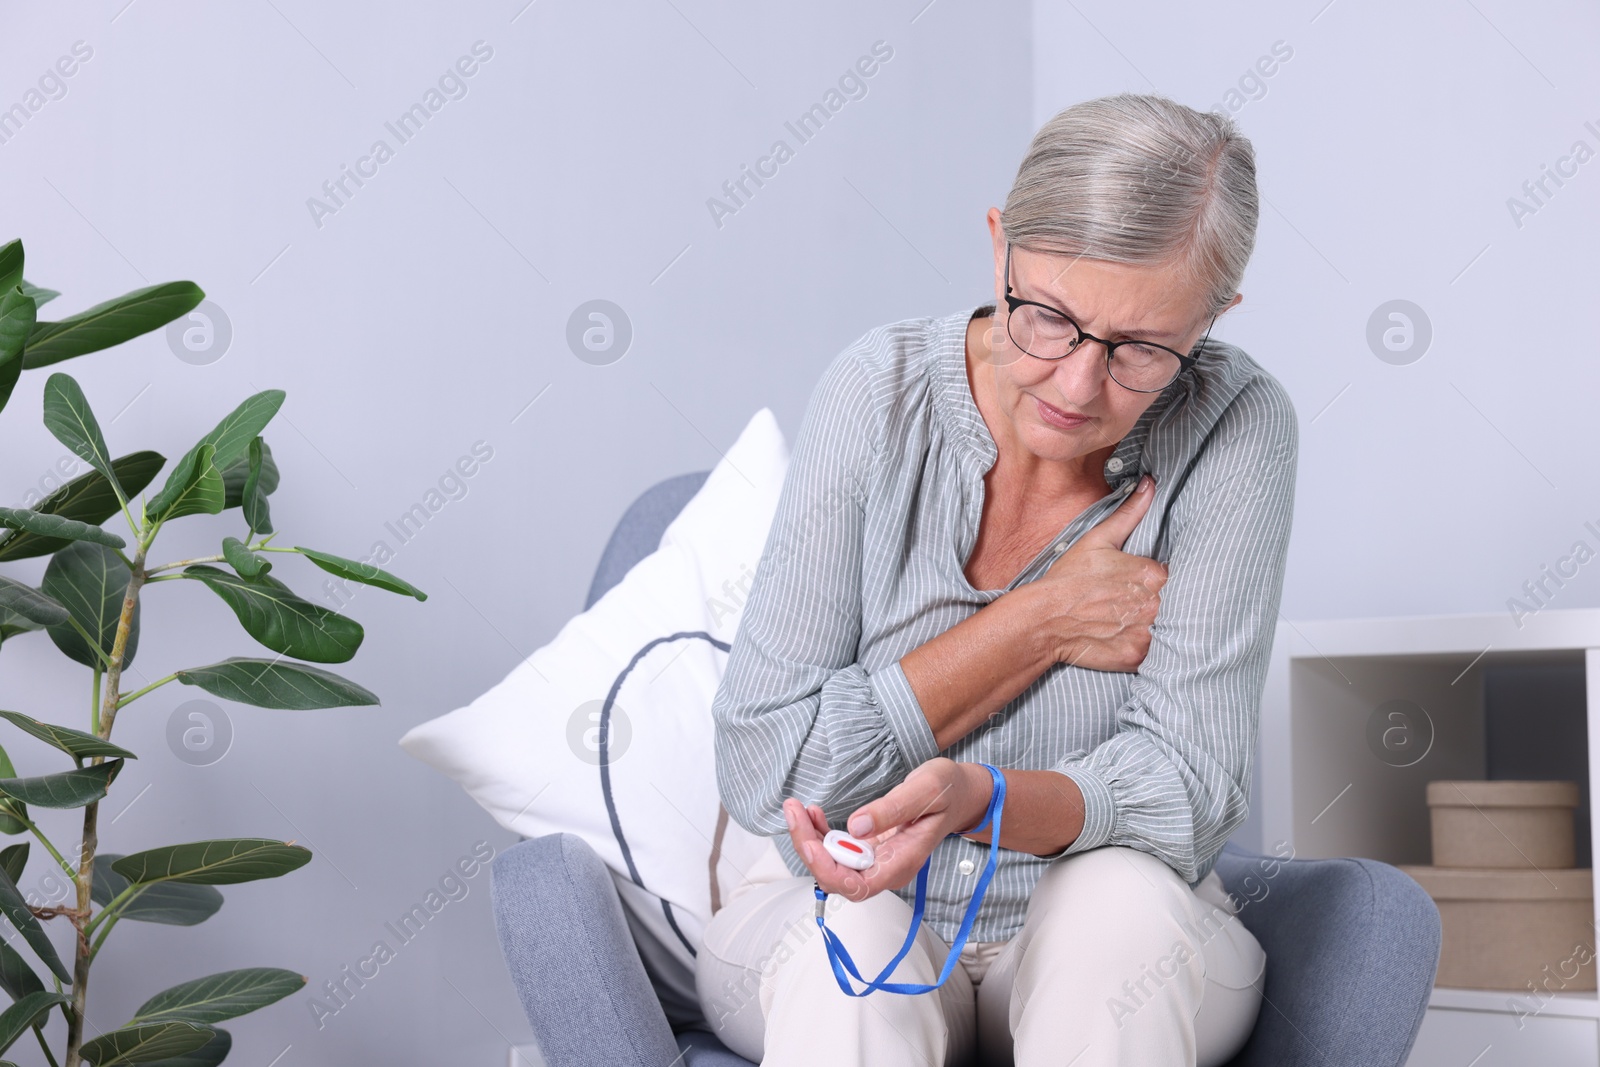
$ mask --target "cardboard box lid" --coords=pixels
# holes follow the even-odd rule
[[[1592,868],[1534,869],[1453,868],[1417,865],[1399,865],[1398,869],[1418,882],[1434,900],[1593,900]]]
[[[1435,780],[1427,783],[1426,798],[1428,806],[1515,807],[1562,807],[1575,808],[1579,803],[1580,792],[1576,782],[1568,780]]]

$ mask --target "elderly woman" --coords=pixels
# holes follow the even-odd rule
[[[705,1013],[729,1048],[759,1063],[835,1067],[1002,1062],[1033,1065],[1220,1065],[1242,1046],[1258,1013],[1265,958],[1212,869],[1219,850],[1247,815],[1259,709],[1290,534],[1298,432],[1295,411],[1283,387],[1243,350],[1208,337],[1217,315],[1236,304],[1259,217],[1252,147],[1230,120],[1157,97],[1123,94],[1068,107],[1038,130],[1001,211],[989,209],[996,303],[942,317],[905,320],[873,329],[831,361],[810,401],[714,708],[718,786],[730,815],[753,833],[776,836],[792,877],[750,887],[713,916],[697,960],[696,986]],[[916,873],[931,856],[926,912],[893,981],[935,982],[991,850],[984,817],[996,785],[984,763],[999,769],[1006,785],[998,867],[956,967],[934,992],[845,996],[815,925],[816,887],[829,893],[826,922],[870,979],[908,938]],[[877,862],[858,873],[821,847],[831,827],[872,842]],[[730,1012],[724,990],[759,984],[759,994]]]

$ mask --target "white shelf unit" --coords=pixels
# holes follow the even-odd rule
[[[1484,779],[1488,760],[1483,671],[1494,664],[1583,670],[1586,705],[1578,714],[1586,725],[1591,857],[1600,855],[1593,828],[1600,825],[1600,754],[1600,610],[1545,610],[1517,622],[1510,613],[1279,622],[1263,699],[1260,738],[1263,836],[1266,848],[1286,841],[1301,858],[1363,856],[1398,865],[1432,862],[1425,783],[1431,779]],[[1600,1065],[1600,998],[1594,992],[1565,992],[1536,1003],[1515,993],[1436,988],[1409,1067],[1506,1067]],[[1384,705],[1410,714],[1388,745],[1374,739],[1373,718]]]

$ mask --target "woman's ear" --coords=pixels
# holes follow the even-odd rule
[[[991,206],[986,215],[986,219],[991,235],[993,249],[996,303],[997,309],[1003,302],[1005,287],[1005,259],[1006,243],[1000,208]]]

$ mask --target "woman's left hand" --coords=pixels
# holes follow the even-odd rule
[[[807,864],[820,888],[829,893],[836,893],[858,903],[886,889],[897,889],[913,881],[925,860],[948,834],[972,828],[982,819],[993,794],[994,780],[980,763],[958,763],[945,757],[936,757],[918,766],[887,794],[855,810],[848,821],[849,833],[873,844],[875,864],[859,872],[836,862],[822,845],[823,836],[830,830],[821,807],[788,797],[783,805],[794,847]]]

